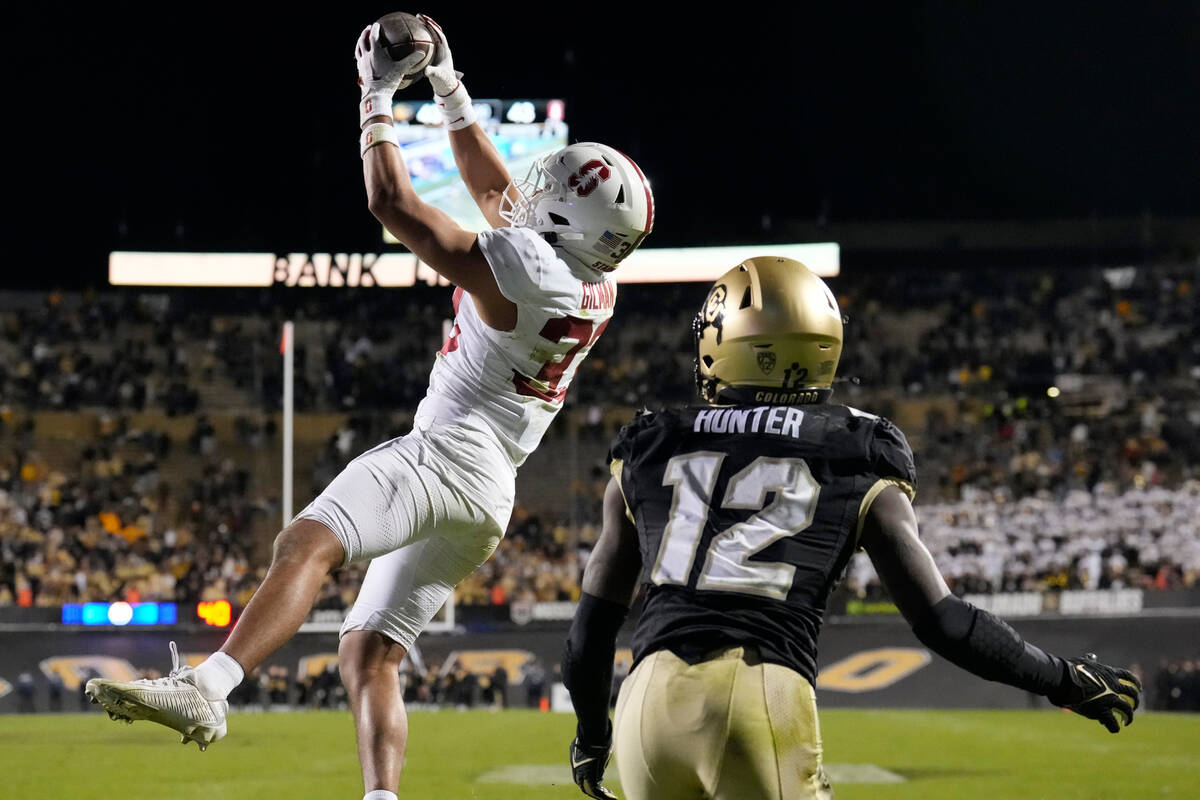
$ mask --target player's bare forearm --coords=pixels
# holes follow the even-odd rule
[[[870,557],[882,582],[900,611],[910,625],[916,624],[937,602],[949,595],[950,591],[928,550],[919,538],[916,516],[908,497],[896,486],[889,486],[876,497],[867,512],[862,531],[860,542]]]
[[[472,244],[474,236],[462,230],[444,213],[422,201],[413,187],[399,148],[386,142],[368,149],[363,158],[364,182],[370,211],[393,235],[419,258],[452,281],[469,292],[477,289],[470,277],[457,268],[455,250]],[[471,242],[455,241],[470,238]]]
[[[425,73],[434,91],[437,103],[441,108],[455,160],[465,185],[488,222],[494,228],[502,227],[506,224],[498,212],[501,198],[511,179],[497,150],[477,121],[473,104],[462,82],[462,73],[455,70],[448,40],[440,25],[426,15],[420,16],[436,40],[435,61],[426,68]]]
[[[399,147],[388,142],[369,148],[363,156],[364,182],[370,211],[393,235],[419,258],[456,284],[471,292],[479,288],[455,263],[461,255],[454,250],[470,249],[476,236],[463,230],[446,214],[422,201],[414,189]],[[490,277],[490,270],[482,263],[483,270]]]
[[[419,245],[421,234],[415,223],[422,203],[416,194],[399,148],[389,143],[383,143],[370,148],[363,155],[364,182],[370,211],[382,223],[403,243],[421,257],[413,245]]]
[[[456,164],[468,190],[491,227],[502,227],[507,224],[499,215],[500,199],[511,181],[511,177],[494,145],[478,123],[450,132],[449,137]]]
[[[512,330],[516,320],[516,306],[501,294],[492,271],[481,251],[476,234],[463,230],[447,214],[420,200],[412,184],[399,148],[389,141],[368,148],[363,155],[364,182],[370,211],[392,234],[421,260],[447,279],[472,295],[486,324],[498,330]]]

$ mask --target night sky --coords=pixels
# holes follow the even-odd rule
[[[797,3],[788,11],[742,3],[720,12],[638,11],[635,4],[491,4],[486,14],[465,3],[419,6],[442,24],[474,97],[565,97],[572,139],[604,141],[630,154],[651,178],[659,210],[651,246],[776,241],[762,218],[847,220],[1200,214],[1200,3]],[[93,5],[83,12],[56,4],[18,12],[3,51],[7,132],[5,253],[30,257],[5,270],[7,286],[102,281],[109,249],[362,251],[380,249],[378,226],[365,208],[357,141],[354,41],[364,25],[397,7],[378,3],[337,3],[315,12],[248,3],[186,6]],[[424,81],[405,93],[421,99],[430,91]]]

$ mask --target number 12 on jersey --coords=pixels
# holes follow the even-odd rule
[[[720,508],[754,510],[751,516],[716,533],[710,541],[695,588],[699,590],[734,592],[785,600],[794,580],[795,566],[781,562],[749,561],[750,557],[775,542],[801,532],[812,524],[821,488],[803,459],[759,457],[729,479]],[[655,584],[687,585],[713,504],[713,493],[726,453],[702,451],[673,457],[667,464],[662,485],[673,487],[672,503],[651,578]],[[775,492],[775,498],[766,505],[768,493]]]

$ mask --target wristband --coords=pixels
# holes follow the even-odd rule
[[[362,95],[359,105],[360,128],[366,125],[368,120],[376,116],[382,116],[392,117],[392,110],[391,95],[385,91],[376,91]]]
[[[373,123],[363,130],[360,135],[360,156],[365,156],[366,151],[376,145],[386,142],[399,146],[399,142],[392,123]]]
[[[445,126],[450,131],[460,130],[474,124],[477,120],[472,101],[464,85],[460,80],[454,90],[445,96],[435,95],[435,101],[442,113]]]

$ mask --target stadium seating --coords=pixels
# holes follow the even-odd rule
[[[1199,410],[1192,342],[1200,340],[1195,266],[1164,266],[1134,270],[1018,270],[936,274],[848,274],[830,281],[849,320],[846,347],[836,399],[891,417],[907,431],[918,457],[918,504],[924,535],[957,592],[1134,586],[1150,590],[1196,587],[1200,563],[1194,544]],[[51,605],[77,600],[247,598],[254,590],[279,520],[278,408],[281,380],[278,307],[260,297],[217,292],[205,297],[115,290],[104,294],[0,295],[0,546],[4,555],[0,604]],[[458,588],[460,604],[572,600],[599,521],[607,442],[636,408],[691,401],[690,323],[699,289],[685,285],[623,287],[616,320],[583,364],[560,419],[521,473],[517,514],[496,557]],[[328,293],[292,298],[297,326],[297,500],[307,502],[359,451],[408,429],[449,310],[446,290],[422,287],[402,292]],[[340,608],[353,601],[359,570],[351,567],[329,581],[317,608]],[[857,563],[847,583],[862,598],[879,593],[870,571]]]

